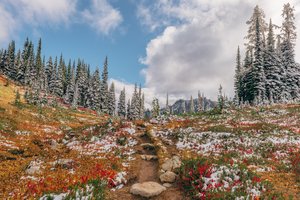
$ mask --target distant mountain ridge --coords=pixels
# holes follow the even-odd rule
[[[172,114],[178,114],[187,113],[190,111],[190,107],[191,105],[190,100],[188,100],[178,99],[174,104],[170,106],[170,111],[171,109]],[[206,98],[203,98],[203,111],[211,110],[217,106],[217,104],[216,102]],[[198,99],[193,99],[194,103],[194,109],[197,113],[199,104],[198,103]],[[166,110],[166,108],[163,108],[161,111],[163,114]]]

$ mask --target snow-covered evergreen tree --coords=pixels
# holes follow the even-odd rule
[[[70,82],[67,87],[67,89],[64,99],[65,102],[70,104],[72,103],[75,90],[75,66],[73,66],[71,71],[70,74],[71,77]]]
[[[281,64],[279,59],[276,53],[275,46],[275,41],[274,30],[273,32],[274,27],[271,20],[270,20],[266,47],[264,55],[265,55],[264,64],[264,70],[266,78],[266,84],[265,82],[266,90],[266,96],[272,104],[273,103],[279,101],[280,97],[281,88],[282,82],[282,78],[280,64]]]
[[[166,104],[165,111],[166,115],[170,115],[170,111],[169,100],[169,96],[167,92],[166,99]]]
[[[55,87],[54,92],[57,96],[62,97],[64,93],[63,88],[64,90],[64,68],[63,70],[64,66],[62,65],[64,65],[62,60],[62,56],[61,55],[60,61],[58,65],[58,67],[56,77]]]
[[[284,5],[282,16],[283,18],[282,29],[281,31],[283,40],[281,44],[282,61],[284,68],[285,66],[286,74],[285,80],[286,86],[286,93],[290,94],[289,95],[288,100],[292,100],[299,99],[300,97],[299,91],[300,85],[298,85],[300,80],[299,68],[296,64],[295,59],[295,50],[294,50],[296,38],[297,34],[296,33],[294,7],[293,7],[288,3]]]
[[[129,119],[138,119],[140,115],[139,108],[139,95],[137,91],[137,84],[135,84],[134,92],[133,92],[131,100],[130,114],[131,118]]]
[[[259,23],[260,23],[258,18],[257,17],[256,24],[256,38],[254,50],[254,60],[252,69],[251,74],[252,72],[252,86],[253,86],[252,90],[254,99],[252,101],[250,98],[250,102],[254,102],[253,101],[255,98],[258,102],[255,103],[264,103],[265,99],[265,86],[266,80],[264,70],[263,56],[262,41],[262,36]]]
[[[125,88],[123,88],[123,89],[120,93],[118,105],[118,116],[122,118],[125,118],[126,116],[126,104],[125,100],[126,102],[125,98],[126,100]]]
[[[254,9],[253,13],[251,17],[246,23],[249,27],[248,29],[247,36],[245,37],[248,41],[246,44],[247,51],[248,51],[251,53],[256,43],[256,29],[257,22],[256,22],[258,19],[259,30],[260,30],[259,34],[263,41],[265,37],[265,33],[267,30],[267,24],[265,21],[265,14],[263,10],[257,5],[256,5]]]
[[[38,76],[40,73],[40,71],[42,67],[42,61],[41,50],[42,46],[41,39],[40,37],[38,44],[36,57],[35,61],[35,65]]]
[[[8,60],[5,71],[5,75],[13,80],[16,80],[17,71],[15,65],[15,42],[13,41],[11,42],[10,43],[8,49]]]
[[[106,113],[108,113],[108,59],[106,56],[104,63],[102,75],[101,89],[100,92],[101,92],[100,97],[100,108],[101,112]]]
[[[186,112],[186,103],[184,99],[182,102],[182,113],[185,114]]]
[[[79,90],[78,83],[75,84],[73,99],[72,102],[72,108],[77,108],[78,104]]]
[[[127,119],[131,119],[132,118],[131,109],[131,104],[130,99],[128,99],[127,106],[126,111],[127,109],[126,113],[126,117]]]
[[[191,114],[195,113],[195,109],[193,97],[191,95],[190,102],[190,112]]]
[[[32,42],[30,40],[29,47],[29,57],[27,63],[26,69],[25,78],[26,81],[29,86],[33,86],[33,85],[37,78],[37,71],[35,66],[34,57],[34,47]]]
[[[140,108],[140,119],[143,119],[145,116],[145,97],[143,92],[141,99]]]
[[[222,90],[223,89],[221,85],[220,85],[219,89],[218,98],[218,108],[221,110],[223,110],[225,106],[225,100]]]
[[[242,96],[241,87],[241,62],[240,49],[239,46],[237,50],[236,65],[234,81],[234,93],[235,91],[234,101],[236,105],[240,105],[239,104],[241,100],[241,94]]]
[[[200,91],[198,91],[198,95],[197,102],[198,106],[197,104],[197,111],[198,113],[203,111],[203,97],[202,99]]]
[[[152,112],[152,117],[156,118],[157,117],[160,115],[160,109],[159,102],[157,98],[154,98],[152,102],[152,109],[151,114]]]
[[[116,115],[115,114],[116,107],[115,109],[116,104],[115,91],[114,83],[112,82],[109,89],[108,98],[108,106],[109,114],[112,116]]]

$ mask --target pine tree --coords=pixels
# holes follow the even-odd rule
[[[75,84],[73,99],[72,100],[72,108],[77,108],[78,104],[79,90],[78,83]]]
[[[41,51],[42,45],[41,47],[42,43],[41,45],[41,39],[40,37],[38,44],[37,52],[35,61],[36,71],[37,69],[37,74],[40,74],[40,71],[42,67],[42,62]]]
[[[101,88],[100,89],[101,85],[100,74],[98,69],[96,69],[92,77],[92,88],[93,98],[92,105],[93,103],[92,109],[97,110],[99,110],[100,106],[100,94],[101,96],[100,92]]]
[[[192,96],[191,95],[190,102],[190,113],[193,114],[195,112],[194,101]]]
[[[78,83],[78,105],[83,106],[85,106],[87,101],[89,81],[87,77],[87,71],[85,63],[82,61],[78,61],[77,65],[77,69],[76,74],[77,74],[76,79],[76,83]]]
[[[197,101],[198,99],[197,104],[198,104],[197,107],[197,111],[198,113],[203,111],[203,97],[202,99],[201,94],[199,90],[198,92],[198,97]]]
[[[182,113],[185,114],[186,112],[186,103],[184,99],[182,102]]]
[[[249,24],[248,32],[247,36],[244,38],[248,39],[248,43],[246,44],[247,50],[247,52],[248,50],[251,54],[254,47],[255,47],[256,41],[256,27],[257,23],[256,21],[258,20],[259,29],[260,31],[259,33],[261,38],[264,40],[265,36],[265,32],[267,31],[267,24],[265,21],[265,14],[263,10],[257,5],[256,5],[254,9],[253,13],[251,17],[246,23],[248,26]]]
[[[145,97],[143,92],[141,99],[140,110],[140,119],[143,119],[145,116]]]
[[[114,83],[112,82],[110,86],[108,97],[108,106],[109,114],[112,116],[116,115],[115,114],[115,104],[116,106],[115,92]]]
[[[37,78],[37,73],[34,61],[34,47],[32,42],[30,40],[29,45],[29,55],[26,68],[25,79],[25,84],[27,84],[32,87]]]
[[[265,101],[265,84],[266,80],[264,72],[263,54],[262,47],[262,40],[260,30],[259,20],[257,17],[256,24],[256,39],[254,51],[254,59],[252,71],[251,70],[252,76],[252,84],[253,82],[252,89],[254,99],[250,99],[250,102],[253,102],[255,98],[257,100],[255,103],[264,103]]]
[[[141,115],[142,110],[141,112],[142,107],[141,109],[142,101],[142,94],[141,83],[139,86],[139,90],[137,98],[137,105],[136,105],[138,109],[138,117],[136,118],[142,118],[140,117]]]
[[[118,116],[122,118],[125,118],[126,116],[126,104],[125,100],[126,102],[125,98],[126,100],[125,88],[123,88],[123,89],[120,93],[118,105]]]
[[[16,68],[18,68],[17,75],[17,79],[16,79],[19,83],[24,84],[25,84],[25,77],[26,69],[26,65],[28,58],[27,53],[28,55],[28,46],[29,44],[28,37],[26,41],[25,41],[23,49],[21,54],[19,66]]]
[[[166,99],[166,109],[165,107],[166,111],[165,110],[167,116],[168,115],[170,114],[169,99],[169,96],[167,92]]]
[[[8,57],[7,50],[4,50],[4,51],[1,58],[1,64],[0,62],[1,66],[1,73],[5,74],[3,75],[7,74],[6,70],[8,69]]]
[[[134,92],[133,92],[131,100],[130,115],[132,120],[134,119],[138,119],[140,115],[139,108],[139,96],[137,90],[137,84],[135,84]]]
[[[282,77],[281,72],[279,59],[276,53],[275,47],[275,43],[274,30],[273,32],[274,27],[272,23],[271,18],[270,20],[268,34],[267,39],[267,43],[265,53],[264,68],[266,79],[266,84],[265,82],[266,88],[266,96],[272,104],[273,103],[279,101],[280,98],[281,86],[283,83],[281,81]]]
[[[22,72],[24,76],[24,71],[23,73],[22,69],[23,71],[22,66],[21,58],[22,60],[21,56],[21,52],[19,49],[18,51],[15,58],[15,65],[14,63],[16,72],[15,79],[15,80],[19,82],[20,83],[22,83],[18,80],[20,80],[20,75]]]
[[[160,108],[159,103],[157,98],[154,98],[152,102],[152,112],[151,110],[152,114],[152,117],[155,118],[159,116],[160,114]]]
[[[64,76],[63,63],[62,57],[61,55],[60,61],[59,63],[57,72],[56,77],[55,87],[54,92],[57,96],[62,97],[63,95],[64,80]]]
[[[9,44],[8,51],[8,62],[7,64],[9,65],[6,65],[5,74],[7,76],[13,80],[16,80],[17,76],[17,71],[15,65],[15,42],[13,41]]]
[[[70,82],[67,87],[67,90],[65,95],[64,100],[66,103],[72,103],[74,94],[75,90],[74,92],[75,86],[75,66],[73,66],[71,71],[70,73],[71,77]]]
[[[49,74],[47,75],[51,76],[49,78],[49,89],[50,93],[55,94],[56,83],[57,77],[57,57],[55,57],[54,65],[52,62],[52,58],[50,56],[48,63],[48,67],[47,67],[49,71]]]
[[[39,72],[39,86],[41,90],[45,93],[48,92],[48,80],[47,75],[45,71],[45,67],[43,63],[40,67]]]
[[[224,109],[225,105],[225,100],[222,92],[222,88],[221,84],[219,88],[218,99],[218,108],[222,111]]]
[[[289,100],[293,100],[298,99],[300,98],[300,93],[299,95],[300,90],[300,86],[299,84],[300,78],[299,69],[295,61],[295,50],[294,50],[296,38],[295,16],[294,13],[295,10],[289,3],[284,5],[282,16],[283,18],[282,28],[281,30],[283,41],[281,44],[282,62],[286,72],[285,82],[286,84],[286,94],[288,94],[288,97],[285,97]]]
[[[128,119],[132,119],[131,108],[131,103],[129,98],[128,101],[127,106],[127,110],[126,114],[127,112],[126,117]]]
[[[234,101],[236,105],[240,105],[238,104],[240,103],[242,94],[241,89],[241,61],[240,50],[239,46],[237,50],[236,65],[235,75],[234,84],[234,93],[235,91]]]
[[[92,108],[96,105],[94,105],[94,101],[93,86],[92,79],[88,79],[88,84],[85,100],[85,104],[84,106],[90,109],[94,109]]]
[[[101,89],[100,104],[100,108],[101,112],[106,113],[108,113],[108,60],[106,56],[104,63],[102,75]]]

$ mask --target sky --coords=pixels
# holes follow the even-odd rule
[[[283,5],[288,2],[296,8],[296,27],[300,30],[300,0],[179,0],[12,0],[0,0],[0,48],[6,48],[9,41],[15,40],[17,47],[21,48],[27,36],[36,43],[42,37],[42,54],[46,56],[58,56],[62,53],[66,60],[81,58],[91,65],[93,70],[98,67],[102,70],[104,58],[108,56],[110,81],[115,83],[117,96],[124,86],[127,92],[127,97],[131,96],[135,83],[142,85],[148,107],[154,97],[158,97],[163,108],[167,92],[171,103],[180,98],[189,99],[191,95],[196,98],[198,90],[213,101],[217,99],[219,84],[223,86],[224,92],[228,97],[233,97],[233,81],[235,66],[236,51],[239,44],[243,52],[247,27],[246,22],[251,16],[255,5],[259,5],[265,12],[267,22],[271,18],[276,25],[281,25],[281,14]],[[299,61],[300,44],[296,48],[296,61]]]

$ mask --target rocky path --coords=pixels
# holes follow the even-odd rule
[[[151,135],[145,133],[145,131],[140,132],[136,133],[136,139],[138,140],[138,144],[135,149],[138,155],[135,164],[135,169],[130,176],[131,178],[128,183],[125,187],[112,193],[109,198],[110,199],[142,200],[148,199],[153,200],[181,200],[185,199],[181,193],[174,186],[174,184],[168,183],[165,181],[162,182],[161,179],[170,179],[169,172],[163,172],[159,164],[159,158],[156,150],[160,148],[154,145],[157,143],[151,140]],[[162,176],[163,173],[166,176]],[[170,182],[174,182],[173,180]]]

